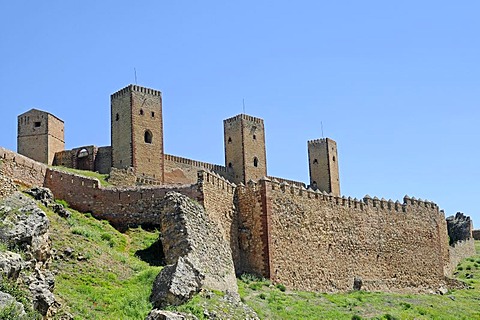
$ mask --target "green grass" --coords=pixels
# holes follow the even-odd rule
[[[51,238],[53,247],[60,255],[68,248],[73,248],[73,256],[67,259],[55,259],[51,269],[57,270],[55,292],[56,296],[68,307],[67,311],[74,315],[75,319],[144,319],[152,307],[149,299],[154,279],[162,268],[151,266],[138,258],[135,254],[138,250],[146,249],[158,240],[158,232],[150,232],[140,229],[133,229],[123,234],[112,228],[108,222],[96,220],[88,214],[84,215],[71,209],[72,215],[69,219],[62,218],[47,209],[47,214],[51,222]]]
[[[265,281],[260,279],[254,280],[243,277],[239,280],[239,288],[242,299],[256,311],[261,319],[413,319],[480,319],[480,269],[472,263],[480,260],[480,241],[476,242],[477,255],[463,261],[457,269],[456,278],[468,283],[471,287],[470,289],[456,290],[446,295],[425,295],[381,293],[374,293],[361,291],[341,294],[329,294],[305,292],[295,292],[283,291],[283,285],[266,286]]]
[[[52,168],[57,170],[75,174],[86,177],[93,178],[97,178],[102,186],[109,186],[111,185],[106,179],[110,176],[107,174],[99,174],[101,173],[85,170],[81,170],[75,169],[59,166],[52,166]]]

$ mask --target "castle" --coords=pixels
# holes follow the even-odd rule
[[[225,165],[212,164],[165,154],[163,138],[162,96],[159,91],[132,84],[111,95],[111,147],[86,146],[64,151],[64,122],[47,112],[32,109],[18,117],[18,152],[26,158],[2,148],[3,170],[13,178],[28,184],[41,184],[50,188],[57,198],[64,199],[74,208],[109,221],[119,228],[145,224],[155,224],[157,214],[152,203],[169,191],[174,190],[200,202],[210,216],[219,226],[232,251],[232,256],[237,274],[248,272],[266,277],[295,289],[329,291],[345,291],[354,288],[354,279],[362,278],[363,290],[428,291],[443,285],[446,276],[450,275],[461,258],[474,254],[473,238],[470,231],[466,238],[449,247],[446,219],[444,214],[435,203],[406,196],[401,202],[366,196],[362,199],[341,198],[337,148],[336,142],[329,138],[308,141],[308,153],[310,180],[308,186],[302,182],[268,176],[265,146],[265,126],[262,119],[243,114],[224,120]],[[132,172],[132,186],[102,187],[98,180],[75,175],[46,165],[61,166],[105,173]]]

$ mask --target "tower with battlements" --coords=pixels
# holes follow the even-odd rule
[[[65,147],[64,136],[64,122],[60,119],[50,113],[35,109],[32,109],[18,116],[18,122],[17,149],[18,153],[45,164],[52,165],[56,152],[63,151]]]
[[[231,170],[233,178],[232,179],[234,183],[239,184],[240,182],[245,184],[250,180],[257,180],[267,175],[266,153],[265,142],[265,132],[264,123],[262,119],[243,114],[224,120],[225,164],[228,170]]]
[[[334,140],[327,138],[323,139],[320,139],[308,141],[308,152],[310,181],[310,186],[314,189],[318,189],[322,191],[326,191],[328,193],[332,193],[336,196],[340,195],[339,171],[338,162],[337,145]]]
[[[116,168],[126,168],[133,167],[137,176],[149,178],[161,182],[164,180],[164,152],[163,131],[162,108],[162,95],[160,91],[135,85],[130,85],[111,95],[111,135],[112,157],[112,166]]]

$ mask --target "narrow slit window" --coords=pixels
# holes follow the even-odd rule
[[[256,157],[255,156],[253,161],[254,167],[258,167],[258,158]]]

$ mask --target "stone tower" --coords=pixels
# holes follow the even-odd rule
[[[262,119],[243,114],[224,120],[225,160],[226,167],[230,170],[233,175],[232,181],[237,184],[241,182],[245,184],[250,180],[257,180],[267,175],[265,140],[265,132],[264,123]]]
[[[111,95],[111,134],[112,156],[112,166],[116,168],[126,168],[133,167],[137,176],[150,178],[163,183],[164,162],[163,125],[162,114],[162,96],[160,91],[155,90],[135,85],[130,85]]]
[[[64,134],[64,122],[60,119],[49,113],[35,109],[31,110],[18,116],[17,152],[34,160],[50,165],[52,165],[56,152],[63,151],[65,147]]]
[[[309,141],[308,142],[309,171],[310,173],[310,186],[315,189],[316,188],[322,191],[326,191],[328,193],[332,193],[338,197],[340,194],[339,169],[338,164],[337,145],[335,141],[328,138]]]

